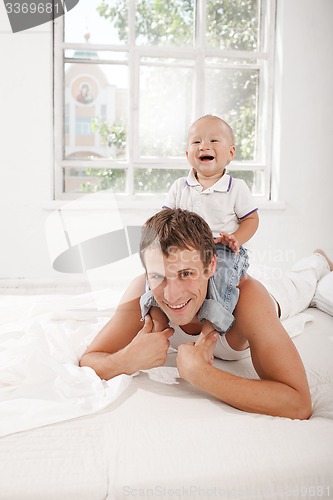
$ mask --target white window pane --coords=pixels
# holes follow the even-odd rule
[[[136,13],[136,44],[141,45],[166,46],[193,46],[194,40],[194,0],[137,0],[136,4],[137,8]]]
[[[249,56],[245,58],[246,57],[242,58],[236,57],[238,58],[226,57],[208,57],[205,59],[207,67],[208,66],[214,66],[212,67],[224,66],[228,65],[229,66],[243,66],[243,65],[247,66],[252,65],[259,66],[258,63],[258,59],[255,57],[250,57],[251,55],[250,53]]]
[[[105,190],[110,190],[116,193],[122,193],[125,191],[126,179],[126,170],[114,169],[95,169],[87,166],[87,167],[64,169],[64,193],[87,193]]]
[[[137,193],[167,193],[174,181],[180,177],[188,176],[189,169],[183,169],[179,170],[171,169],[155,169],[147,168],[145,169],[135,169],[134,174],[134,191]]]
[[[247,184],[251,191],[253,195],[259,196],[263,196],[265,193],[265,179],[264,172],[260,170],[250,171],[252,170],[246,171],[242,170],[240,171],[234,170],[230,170],[228,173],[233,177],[243,179]]]
[[[111,2],[100,0],[80,0],[76,6],[64,16],[65,34],[65,43],[83,43],[88,38],[91,43],[98,44],[120,44],[127,43],[128,33],[128,23],[127,19],[128,13],[128,0],[119,0],[115,2]]]
[[[192,68],[153,66],[142,66],[140,73],[140,109],[139,132],[139,153],[141,157],[178,157],[185,158],[187,128],[192,120],[193,106],[193,87],[194,76]]]
[[[259,46],[259,23],[260,17],[259,12],[260,4],[260,0],[207,0],[206,5],[206,43],[211,48],[216,48],[247,51],[258,50]]]
[[[236,147],[236,160],[256,160],[257,116],[258,70],[246,69],[219,68],[217,69],[207,68],[205,74],[205,112],[217,115],[227,121],[233,129],[235,137]]]
[[[126,159],[126,130],[128,118],[128,109],[127,66],[119,65],[78,64],[65,64],[65,159],[88,159],[107,158],[119,161]]]
[[[65,59],[74,59],[79,61],[81,59],[96,61],[110,62],[117,63],[127,63],[128,59],[128,53],[121,51],[111,51],[105,50],[101,51],[97,51],[93,50],[88,42],[83,49],[78,50],[76,49],[65,49]]]

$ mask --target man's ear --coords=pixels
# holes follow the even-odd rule
[[[214,254],[209,265],[208,264],[207,273],[209,278],[213,276],[215,274],[217,263],[217,259],[215,254]]]
[[[186,157],[188,160],[189,153],[188,149],[187,151],[186,149]]]

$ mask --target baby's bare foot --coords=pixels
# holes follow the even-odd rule
[[[333,263],[329,258],[325,252],[321,249],[315,249],[314,252],[315,253],[322,255],[327,261],[329,265],[330,271],[333,271]]]

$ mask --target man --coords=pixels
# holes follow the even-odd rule
[[[299,311],[305,309],[310,303],[318,280],[333,268],[332,264],[320,253],[314,254],[310,263],[300,264],[295,272],[276,285],[273,295],[277,302],[258,281],[246,275],[239,284],[240,293],[238,303],[234,312],[236,322],[222,338],[208,321],[203,326],[196,316],[208,297],[216,266],[215,246],[209,226],[200,216],[182,209],[165,209],[150,218],[143,227],[140,252],[149,284],[160,310],[160,318],[153,323],[148,315],[142,327],[139,299],[143,292],[145,279],[141,276],[135,279],[127,290],[115,314],[96,337],[81,359],[81,366],[91,366],[102,379],[109,379],[122,373],[131,374],[139,370],[164,365],[170,341],[178,348],[177,367],[182,378],[228,404],[245,411],[292,418],[307,419],[311,414],[311,400],[304,367],[295,346],[279,321],[277,311],[285,318],[289,312],[295,313],[295,302]],[[224,359],[240,359],[249,353],[259,379],[248,379],[228,373],[213,366],[212,361],[214,354]]]

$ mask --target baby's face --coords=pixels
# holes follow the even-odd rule
[[[188,148],[186,155],[191,166],[196,170],[199,181],[201,179],[216,178],[216,180],[223,175],[224,170],[226,166],[235,156],[235,147],[233,143],[233,139],[226,125],[218,119],[213,117],[205,117],[195,122],[189,130],[188,143]]]

